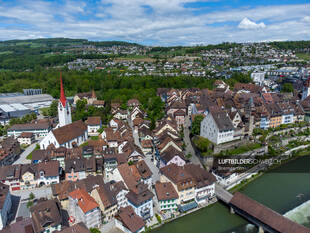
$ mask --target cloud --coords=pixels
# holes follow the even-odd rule
[[[306,16],[301,20],[306,23],[310,23],[310,16]]]
[[[243,8],[233,5],[225,7],[205,7],[199,14],[192,8],[187,7],[192,3],[197,4],[203,2],[208,6],[210,0],[205,1],[201,0],[106,0],[89,1],[81,0],[38,0],[30,5],[28,0],[11,0],[9,5],[0,1],[0,40],[13,39],[24,39],[36,37],[57,37],[84,38],[92,40],[123,40],[154,45],[184,45],[218,43],[225,41],[237,42],[273,40],[277,38],[286,38],[290,40],[310,39],[310,27],[309,20],[310,4],[299,4],[260,6]],[[262,29],[259,34],[248,33],[250,29]]]
[[[239,23],[238,28],[243,29],[258,29],[265,28],[266,26],[263,22],[259,23],[255,23],[255,22],[248,19],[249,18],[245,18]]]

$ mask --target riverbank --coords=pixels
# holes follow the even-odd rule
[[[306,202],[310,199],[310,191],[309,187],[310,173],[299,173],[295,171],[308,169],[310,162],[310,156],[306,156],[291,157],[295,159],[282,163],[280,167],[273,167],[267,171],[256,176],[234,189],[234,192],[238,190],[259,202],[282,214],[284,214],[296,208]],[[219,203],[214,204],[203,208],[195,212],[165,224],[159,228],[152,230],[152,232],[168,233],[172,232],[183,233],[195,232],[220,233],[226,232],[245,233],[249,233],[256,232],[255,228],[242,218],[236,215],[231,215],[227,207]],[[301,193],[303,194],[301,198],[296,197]],[[302,224],[307,226],[307,222]]]

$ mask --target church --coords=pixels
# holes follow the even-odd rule
[[[69,103],[66,98],[63,86],[62,77],[60,74],[60,97],[58,105],[58,115],[59,123],[55,129],[51,130],[48,134],[40,143],[40,149],[47,149],[48,146],[52,144],[57,148],[61,147],[72,148],[80,145],[87,141],[88,137],[87,128],[86,124],[80,120],[72,123],[71,108]]]

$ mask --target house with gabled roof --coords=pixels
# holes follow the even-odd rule
[[[172,163],[173,163],[179,166],[183,166],[185,165],[187,160],[186,159],[183,152],[176,149],[175,147],[171,146],[168,149],[160,154],[160,164],[159,166],[160,168],[168,165]]]
[[[60,231],[62,226],[62,213],[60,203],[56,200],[53,199],[51,200],[40,199],[34,206],[30,207],[30,211],[32,218],[34,232],[38,233],[42,233],[53,232],[57,230]]]
[[[103,215],[103,220],[107,222],[112,220],[116,214],[118,209],[117,206],[117,202],[116,198],[107,185],[106,183],[103,187],[99,187],[93,190],[91,194],[91,195],[95,200],[98,204],[101,211]]]
[[[68,207],[69,218],[73,219],[76,222],[82,222],[89,228],[96,228],[100,227],[102,221],[101,218],[102,218],[100,209],[98,204],[92,196],[84,189],[77,189],[69,193],[69,209]]]
[[[88,117],[88,118],[85,123],[86,123],[87,127],[88,135],[91,136],[98,136],[99,134],[98,130],[102,127],[102,124],[101,117],[97,116],[92,116],[94,117]]]
[[[129,99],[127,102],[127,106],[130,107],[139,107],[141,105],[139,100],[137,99]]]
[[[171,182],[173,186],[177,192],[180,200],[180,204],[189,202],[190,201],[194,201],[198,203],[213,198],[214,194],[215,186],[216,179],[213,174],[208,172],[204,169],[197,165],[191,164],[187,164],[181,167],[175,164],[171,164],[160,169],[161,174],[160,179],[161,182]]]
[[[127,120],[128,115],[128,111],[123,109],[119,109],[113,113],[113,117],[120,120]]]
[[[212,142],[216,144],[219,144],[232,141],[234,140],[234,131],[235,129],[227,113],[220,109],[214,109],[209,112],[206,116],[201,123],[201,125],[200,136],[204,137],[208,139]]]
[[[82,122],[84,121],[79,120],[67,125],[60,127],[49,132],[47,136],[40,142],[40,148],[43,149],[47,149],[50,144],[52,144],[57,148],[61,147],[62,146],[68,148],[72,148],[76,146],[78,146],[84,143],[88,138],[87,126]]]
[[[157,181],[155,185],[155,190],[158,202],[159,202],[159,207],[160,211],[169,211],[173,212],[177,210],[177,206],[179,203],[179,197],[177,192],[173,186],[171,182],[163,182]]]
[[[130,206],[128,206],[124,208],[120,208],[120,209],[116,217],[115,223],[116,221],[116,227],[120,229],[125,232],[132,233],[139,233],[144,231],[145,229],[145,224],[142,218],[135,213],[133,208]]]

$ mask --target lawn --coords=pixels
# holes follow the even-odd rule
[[[298,53],[295,55],[301,59],[308,60],[310,60],[310,53]]]
[[[0,52],[0,55],[6,55],[14,53],[11,51],[2,51],[4,52]]]
[[[251,144],[250,144],[242,146],[239,147],[231,150],[226,151],[225,154],[228,155],[235,155],[242,154],[249,151],[257,149],[261,147],[261,144],[257,143],[253,143]]]
[[[32,160],[32,152],[25,158],[28,160]]]

